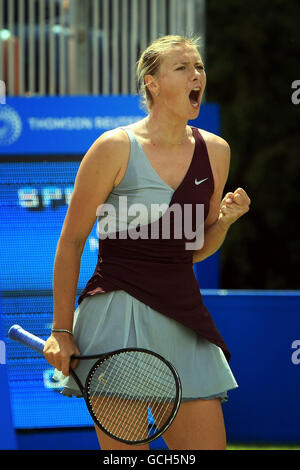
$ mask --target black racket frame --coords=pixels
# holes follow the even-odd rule
[[[125,348],[99,355],[87,355],[81,356],[73,355],[72,358],[75,359],[85,360],[98,359],[91,368],[86,378],[84,387],[79,378],[73,369],[70,367],[70,373],[78,386],[86,403],[89,412],[94,422],[100,429],[102,431],[110,437],[121,442],[131,445],[140,445],[152,442],[163,434],[170,426],[177,414],[181,402],[182,394],[182,390],[180,378],[176,370],[172,364],[156,352],[142,348]],[[142,440],[132,441],[120,438],[110,433],[101,423],[97,418],[94,412],[89,399],[89,382],[95,371],[101,363],[114,356],[126,352],[142,352],[156,357],[168,366],[173,375],[176,387],[176,393],[174,399],[174,405],[169,417],[162,428],[153,433],[150,437]]]

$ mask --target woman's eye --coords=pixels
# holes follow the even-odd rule
[[[203,65],[199,65],[195,67],[197,68],[196,69],[200,71],[204,70],[204,66]],[[177,70],[185,70],[186,68],[185,66],[181,66],[176,69]]]

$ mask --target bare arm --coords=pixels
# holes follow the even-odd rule
[[[53,286],[54,303],[53,324],[54,328],[72,330],[77,285],[80,271],[81,256],[88,236],[96,221],[96,213],[98,206],[104,203],[112,189],[118,182],[119,176],[123,169],[127,151],[129,147],[123,132],[112,131],[106,133],[96,140],[82,160],[76,178],[72,198],[64,222],[61,234],[58,242],[54,265]],[[69,375],[69,359],[72,354],[79,354],[79,350],[74,343],[72,336],[67,333],[52,333],[45,345],[44,353],[47,360],[65,375]],[[76,361],[71,366],[76,367]]]
[[[207,144],[208,152],[214,155],[212,162],[212,168],[214,176],[215,188],[210,201],[210,208],[209,213],[205,222],[204,233],[204,244],[202,248],[194,253],[193,259],[193,263],[201,261],[215,253],[220,248],[224,241],[230,226],[242,215],[249,210],[250,200],[245,191],[241,187],[233,192],[227,193],[222,200],[223,191],[228,177],[230,160],[230,147],[226,141],[216,136],[214,136]]]

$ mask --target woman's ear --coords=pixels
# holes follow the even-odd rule
[[[154,77],[150,75],[146,75],[145,78],[145,85],[148,89],[152,96],[154,95],[157,96],[159,95],[159,87]]]

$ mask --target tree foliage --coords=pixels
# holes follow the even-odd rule
[[[300,177],[300,106],[292,103],[292,82],[300,79],[300,47],[299,32],[300,4],[295,0],[262,0],[258,3],[251,0],[207,0],[207,33],[206,40],[207,102],[219,102],[221,111],[221,134],[231,146],[231,168],[225,191],[231,191],[243,186],[251,199],[251,210],[231,227],[221,251],[221,288],[266,289],[300,289],[300,239],[298,232]]]

